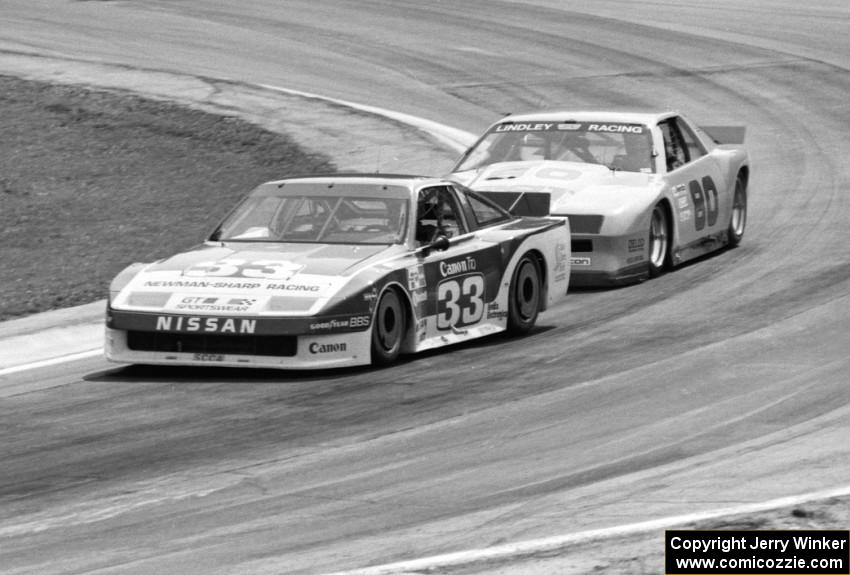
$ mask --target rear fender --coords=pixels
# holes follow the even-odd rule
[[[569,220],[559,218],[563,224],[539,233],[535,233],[503,243],[503,252],[509,258],[506,264],[498,300],[500,305],[507,309],[509,288],[518,263],[522,256],[529,254],[535,257],[540,265],[543,295],[540,307],[541,311],[547,309],[562,299],[567,291],[570,275],[570,259],[571,253]]]

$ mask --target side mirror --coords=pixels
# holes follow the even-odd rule
[[[449,239],[446,235],[440,234],[428,245],[429,249],[440,251],[444,251],[450,247],[450,243]]]
[[[432,250],[443,251],[450,247],[449,239],[446,235],[440,234],[435,237],[433,241],[420,247],[417,251],[419,253],[424,257],[428,256]]]

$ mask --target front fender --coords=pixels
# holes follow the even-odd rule
[[[140,262],[136,262],[126,267],[114,277],[110,283],[109,290],[108,302],[110,305],[113,300],[130,282],[136,275],[150,264]]]

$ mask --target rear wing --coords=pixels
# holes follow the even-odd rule
[[[489,191],[485,190],[476,190],[477,193],[485,197],[516,216],[529,216],[540,217],[549,215],[550,205],[550,194],[542,192]]]
[[[706,133],[716,144],[744,144],[746,126],[700,126],[700,129]]]

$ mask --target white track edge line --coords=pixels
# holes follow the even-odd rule
[[[474,134],[440,123],[415,116],[378,107],[319,95],[307,92],[266,84],[257,84],[262,88],[292,95],[325,101],[353,109],[385,117],[417,128],[431,135],[439,141],[449,146],[455,151],[460,153],[466,150],[476,139]]]
[[[480,549],[476,549],[345,571],[336,572],[326,575],[396,575],[440,568],[455,567],[481,562],[513,558],[544,552],[556,551],[566,546],[595,540],[642,533],[720,517],[767,511],[813,501],[850,495],[850,486],[835,488],[779,498],[761,502],[721,508],[709,511],[673,516],[607,528],[596,529],[559,536],[538,539]]]
[[[103,347],[70,354],[52,358],[0,369],[0,377],[7,375],[29,370],[41,368],[68,362],[71,362],[96,356],[103,353]]]

